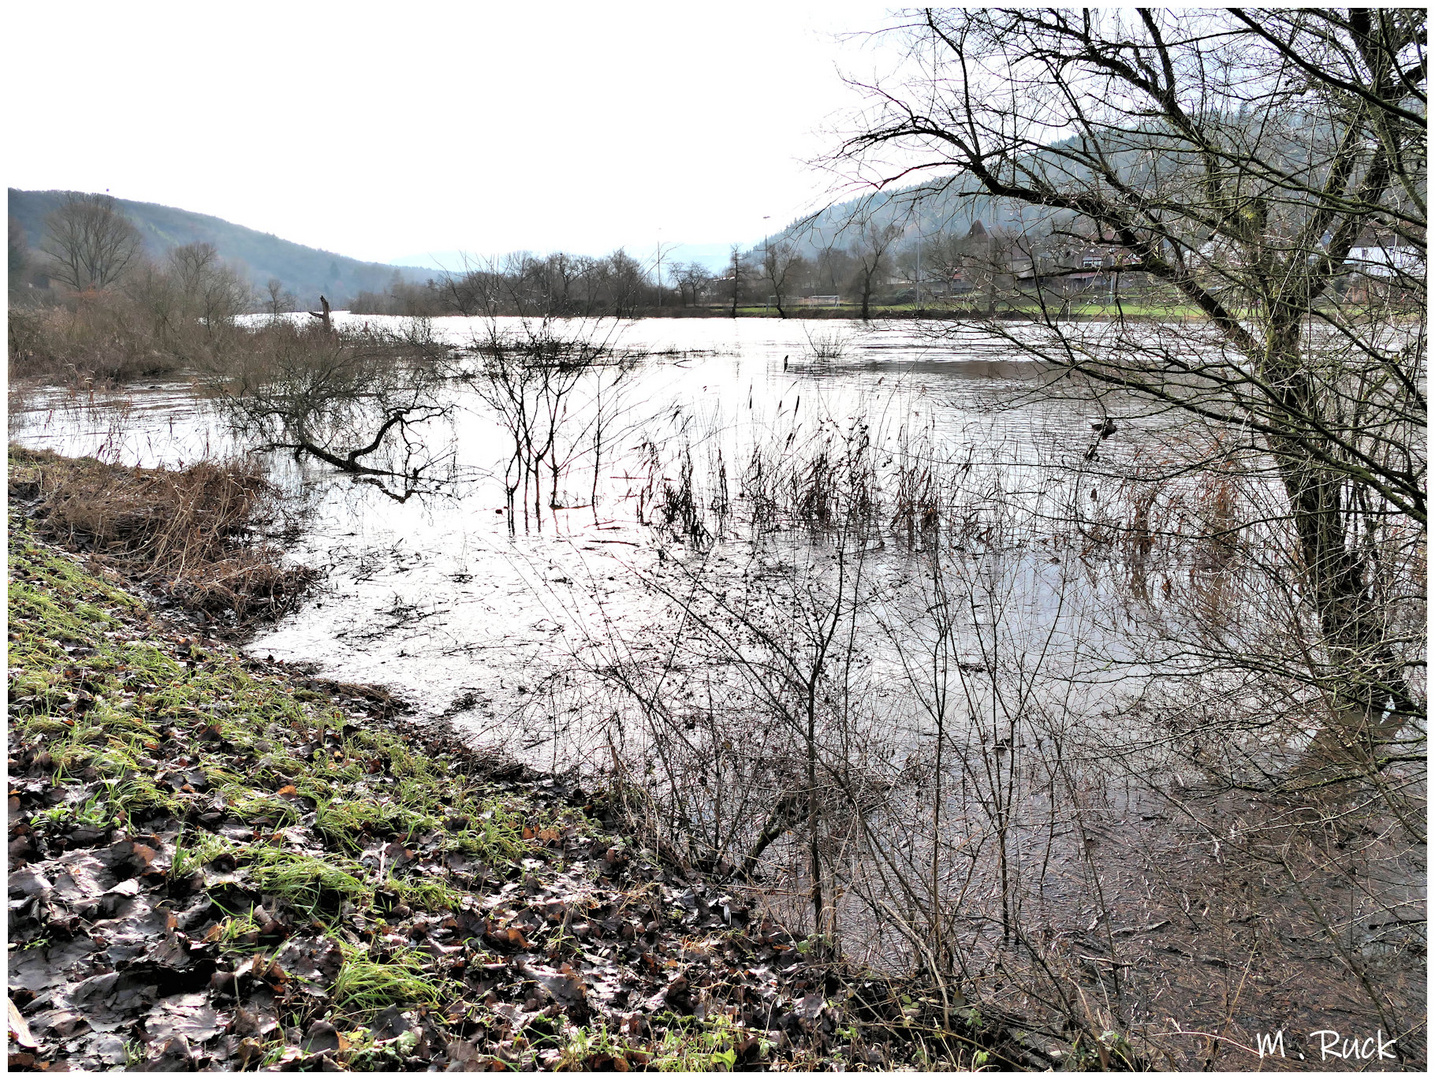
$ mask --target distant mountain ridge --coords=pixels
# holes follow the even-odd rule
[[[906,187],[873,191],[832,204],[773,233],[766,243],[788,242],[804,258],[815,259],[827,248],[844,249],[859,242],[864,228],[883,229],[894,225],[900,232],[899,246],[942,233],[965,236],[975,223],[1006,232],[1022,232],[1036,220],[1037,214],[1017,201],[993,197],[979,192],[970,177],[941,176]],[[755,259],[762,258],[763,245],[755,245],[748,253]]]
[[[361,291],[384,292],[397,274],[410,282],[423,282],[435,273],[426,268],[365,262],[324,250],[304,246],[209,215],[151,203],[116,198],[116,206],[140,230],[149,256],[159,259],[172,247],[195,243],[211,242],[226,261],[241,265],[253,280],[256,291],[262,293],[269,278],[278,278],[303,307],[317,306],[319,294],[324,294],[339,309]],[[10,188],[8,192],[8,214],[21,225],[30,249],[37,248],[45,233],[44,217],[60,206],[69,191],[29,191]]]

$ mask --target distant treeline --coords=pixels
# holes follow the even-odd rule
[[[355,313],[401,315],[494,315],[629,316],[665,309],[694,314],[696,310],[729,311],[761,305],[783,315],[797,309],[845,304],[866,306],[972,292],[983,284],[982,267],[990,274],[992,255],[1006,250],[977,225],[963,235],[945,234],[905,242],[902,230],[893,226],[864,228],[845,246],[830,245],[814,256],[803,255],[795,242],[785,238],[746,253],[734,249],[726,266],[716,273],[699,262],[641,263],[622,249],[600,258],[557,252],[544,257],[521,251],[432,277],[421,285],[395,280],[385,291],[361,291],[349,305]]]
[[[659,312],[730,313],[759,306],[780,315],[842,305],[867,313],[871,306],[948,301],[965,306],[989,306],[1020,277],[1064,276],[1071,291],[1100,287],[1099,275],[1114,266],[1108,247],[1096,237],[988,229],[979,221],[964,227],[919,236],[898,224],[868,221],[844,229],[841,240],[815,250],[811,244],[785,235],[746,253],[734,247],[726,266],[716,273],[699,262],[641,263],[621,249],[601,259],[562,252],[541,256],[521,251],[432,277],[420,285],[394,279],[385,291],[361,291],[348,306],[357,313],[396,315],[483,315],[629,316]]]

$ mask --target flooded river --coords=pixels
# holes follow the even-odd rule
[[[1380,807],[1423,803],[1423,772],[1414,767],[1376,795],[1350,784],[1282,785],[1323,724],[1310,688],[1258,659],[1283,647],[1300,607],[1261,575],[1283,551],[1278,516],[1259,513],[1270,479],[1223,467],[1219,442],[1117,394],[1101,398],[979,331],[935,336],[916,324],[752,319],[654,319],[558,325],[544,331],[604,344],[615,365],[595,370],[554,415],[560,435],[536,497],[512,499],[514,440],[475,379],[451,379],[440,392],[443,413],[420,433],[421,477],[350,478],[323,464],[270,452],[271,475],[304,515],[290,557],[324,572],[320,588],[246,647],[342,681],[383,684],[432,717],[536,766],[603,769],[650,796],[654,826],[697,861],[764,866],[770,904],[794,925],[840,927],[850,954],[879,963],[917,965],[960,981],[974,997],[1034,1014],[1079,1000],[1084,1024],[1138,1032],[1149,1060],[1199,1067],[1209,1031],[1252,1042],[1257,1031],[1405,1025],[1405,1062],[1422,1061],[1424,854]],[[134,465],[175,465],[248,452],[204,395],[183,379],[107,396],[36,392],[10,408],[12,441]],[[485,339],[531,331],[516,320],[435,319],[432,329],[478,372]],[[391,321],[338,315],[340,326]]]
[[[435,422],[426,437],[449,458],[444,481],[399,503],[374,484],[353,481],[324,465],[272,454],[274,474],[304,499],[310,516],[291,557],[324,572],[324,586],[299,609],[248,646],[257,655],[313,664],[328,678],[387,685],[428,715],[445,715],[477,737],[540,764],[555,765],[563,740],[531,723],[531,695],[553,670],[570,666],[572,655],[621,626],[639,628],[662,618],[667,603],[637,582],[673,553],[669,536],[647,524],[655,489],[674,482],[684,447],[698,456],[698,472],[711,475],[720,456],[733,481],[759,446],[776,444],[796,454],[828,432],[842,439],[860,423],[883,447],[917,441],[941,462],[1002,469],[1011,490],[1040,488],[1039,464],[1078,462],[1092,440],[1090,405],[1037,394],[1043,371],[1002,344],[975,334],[956,342],[935,340],[912,323],[870,327],[830,321],[652,319],[629,323],[586,323],[569,328],[638,359],[621,384],[595,487],[590,460],[573,462],[549,520],[511,527],[501,478],[511,446],[490,411],[473,391],[454,390],[449,417]],[[205,400],[183,382],[90,399],[40,394],[10,416],[10,438],[27,445],[139,465],[180,465],[208,455],[245,452]],[[437,319],[435,333],[461,347],[495,329],[488,320]],[[741,545],[703,558],[739,563]],[[1108,447],[1116,455],[1134,436],[1125,430]],[[383,323],[391,320],[340,316],[342,322]],[[497,320],[499,333],[517,329],[517,320]],[[591,742],[569,731],[574,747]]]

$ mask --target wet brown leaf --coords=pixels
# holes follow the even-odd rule
[[[155,1042],[166,1042],[176,1037],[183,1037],[189,1045],[202,1044],[222,1033],[229,1027],[229,1021],[208,1005],[208,994],[194,993],[163,998],[157,1002],[145,1021],[146,1030]]]
[[[280,1026],[274,996],[266,990],[260,990],[251,996],[236,1009],[232,1027],[236,1034],[263,1039]]]
[[[88,907],[116,883],[115,874],[96,857],[87,852],[70,852],[46,865],[52,868],[53,898],[75,909]]]
[[[343,963],[342,951],[338,942],[328,938],[301,940],[290,940],[275,957],[275,962],[291,975],[323,987],[331,985],[336,978]]]
[[[307,1054],[315,1054],[340,1050],[340,1040],[337,1030],[333,1024],[321,1020],[313,1023],[309,1028],[301,1045],[301,1049]]]
[[[248,1068],[251,1063],[256,1063],[264,1057],[266,1052],[262,1044],[255,1038],[247,1037],[240,1042],[236,1052],[241,1068]]]
[[[52,883],[38,867],[25,867],[11,873],[9,880],[9,893],[11,897],[22,897],[47,896],[52,889]]]
[[[188,1042],[183,1036],[175,1036],[163,1044],[162,1048],[147,1060],[144,1067],[146,1071],[192,1071],[195,1067],[193,1055]]]

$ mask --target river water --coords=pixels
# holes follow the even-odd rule
[[[1233,715],[1262,717],[1259,686],[1204,659],[1266,636],[1282,615],[1224,571],[1220,545],[1174,545],[1153,536],[1208,533],[1235,511],[1228,483],[1184,468],[1193,432],[1118,396],[1099,400],[979,331],[936,337],[917,324],[787,320],[654,319],[557,325],[553,333],[604,341],[632,367],[604,390],[602,453],[573,437],[555,492],[547,484],[527,523],[503,489],[512,442],[479,392],[459,381],[443,392],[447,413],[424,434],[435,480],[390,490],[287,455],[268,454],[272,477],[305,512],[290,558],[325,572],[320,588],[246,647],[342,681],[385,684],[417,709],[538,767],[620,765],[670,817],[672,835],[688,829],[739,857],[782,795],[801,787],[801,711],[784,658],[809,662],[834,610],[852,615],[834,631],[820,753],[844,786],[844,801],[821,825],[828,867],[840,867],[847,947],[875,962],[910,956],[890,903],[932,940],[957,940],[964,981],[1017,1010],[1037,1011],[1052,978],[1155,1034],[1142,1051],[1197,1063],[1200,1031],[1258,1031],[1391,1022],[1353,987],[1356,965],[1409,1018],[1424,1000],[1420,937],[1390,935],[1424,917],[1424,858],[1383,823],[1330,803],[1341,789],[1259,799],[1205,776],[1270,776],[1315,734],[1278,686],[1268,708],[1281,722],[1227,725]],[[105,396],[39,392],[11,402],[10,437],[21,444],[150,467],[249,452],[199,389],[182,379]],[[876,506],[856,533],[796,521],[824,491],[851,494],[847,466],[861,458]],[[807,848],[788,836],[765,852],[778,887],[768,899],[797,926],[807,917]],[[458,318],[434,320],[433,332],[456,348],[532,326]],[[565,430],[590,430],[598,381],[571,398]],[[1158,652],[1182,681],[1153,680],[1141,660]],[[939,545],[920,522],[929,500],[946,514]],[[1109,415],[1117,431],[1103,441],[1092,432]],[[339,324],[394,321],[337,314]]]
[[[312,664],[328,678],[387,685],[425,714],[447,716],[477,739],[546,766],[587,741],[578,733],[533,724],[533,692],[593,642],[660,622],[669,601],[638,583],[684,549],[638,518],[651,519],[655,489],[675,480],[684,447],[696,458],[699,487],[720,459],[734,478],[758,446],[781,444],[792,455],[830,435],[839,442],[860,423],[879,447],[918,442],[940,462],[996,469],[1012,492],[1039,490],[1043,467],[1078,462],[1091,441],[1092,406],[1040,391],[1043,370],[992,338],[935,339],[916,324],[863,325],[797,320],[652,319],[558,324],[562,334],[600,340],[639,359],[616,393],[593,506],[593,467],[585,455],[565,473],[558,503],[543,522],[511,527],[501,477],[512,443],[473,391],[455,390],[449,417],[434,424],[427,439],[448,458],[446,481],[399,502],[373,484],[354,481],[323,465],[271,454],[274,474],[308,504],[307,527],[290,555],[325,572],[324,585],[296,611],[248,645],[253,654]],[[111,396],[38,395],[10,415],[10,437],[23,444],[139,465],[182,465],[208,455],[243,453],[221,418],[188,383],[170,382]],[[518,320],[436,319],[434,334],[455,346],[524,329]],[[1123,431],[1102,447],[1107,456],[1124,454],[1138,431],[1123,418]],[[741,563],[742,551],[703,549],[706,564]],[[340,315],[339,323],[394,324],[396,320]]]

